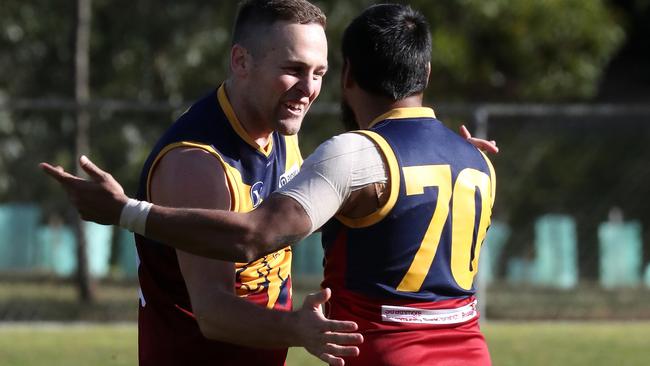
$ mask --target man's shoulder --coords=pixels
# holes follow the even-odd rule
[[[231,133],[228,133],[228,124],[221,108],[216,100],[216,92],[210,93],[193,104],[185,111],[169,126],[158,140],[152,151],[156,156],[161,151],[176,143],[183,142],[189,142],[218,147],[232,143]]]
[[[332,137],[321,144],[317,149],[328,155],[339,155],[357,151],[363,149],[374,148],[373,140],[366,135],[364,131],[358,130],[360,131],[350,131]]]
[[[168,180],[173,183],[179,189],[186,189],[192,186],[201,186],[207,184],[214,189],[216,183],[225,182],[224,173],[220,160],[207,150],[197,147],[187,146],[183,146],[171,150],[162,156],[157,164],[155,171],[152,177],[152,183],[156,180]]]
[[[223,116],[223,112],[221,107],[218,102],[216,90],[204,95],[189,106],[175,121],[171,128],[178,126],[182,126],[186,124],[207,122]]]

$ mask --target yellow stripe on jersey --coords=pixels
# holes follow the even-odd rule
[[[490,187],[491,199],[491,203],[490,207],[493,207],[495,201],[496,193],[496,179],[494,167],[489,159],[483,152],[479,150],[480,154],[481,153],[485,160],[489,170],[490,176]]]
[[[295,167],[298,168],[302,165],[303,161],[300,150],[299,146],[298,135],[290,135],[292,136],[285,135],[286,155],[285,167],[285,171],[289,171]]]
[[[151,179],[156,166],[165,154],[174,149],[179,148],[196,148],[204,150],[217,158],[224,169],[231,198],[230,211],[239,211],[241,199],[239,197],[236,193],[241,190],[239,187],[242,183],[241,174],[225,162],[221,156],[212,146],[195,142],[187,141],[182,141],[167,145],[157,155],[149,170],[147,180],[147,198],[150,202],[151,198],[150,190],[151,188]]]
[[[262,147],[253,140],[243,127],[238,119],[226,94],[226,92],[223,83],[219,88],[217,94],[218,101],[222,109],[235,132],[248,144],[261,153],[268,157],[272,151],[273,145],[273,140],[271,137],[266,147]]]
[[[359,228],[373,225],[382,220],[393,208],[398,198],[400,186],[400,174],[399,165],[396,157],[392,149],[386,140],[380,135],[371,131],[363,130],[365,131],[353,131],[356,133],[362,134],[373,140],[385,157],[388,168],[389,182],[388,189],[390,190],[387,202],[370,215],[360,218],[351,218],[340,215],[335,217],[345,225],[352,228]]]
[[[407,107],[405,108],[396,108],[389,111],[381,115],[373,120],[370,124],[368,128],[372,127],[377,123],[389,119],[421,118],[436,118],[435,113],[432,108],[424,107]]]

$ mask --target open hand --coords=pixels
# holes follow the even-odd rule
[[[118,224],[122,208],[128,199],[121,185],[108,173],[100,169],[85,156],[80,156],[79,163],[82,168],[89,176],[90,180],[81,178],[67,172],[60,166],[53,166],[47,163],[40,163],[39,166],[43,171],[54,179],[65,189],[71,202],[84,220],[96,222],[102,224]]]
[[[341,357],[349,357],[358,356],[360,350],[354,345],[360,345],[363,341],[363,336],[358,333],[350,333],[357,330],[357,324],[351,321],[341,321],[326,319],[321,310],[321,305],[328,301],[331,296],[331,289],[323,289],[319,292],[308,295],[305,299],[302,308],[294,313],[298,316],[296,323],[301,344],[309,352],[330,365],[343,366],[345,363]]]
[[[496,141],[492,140],[489,141],[477,138],[472,137],[470,133],[467,128],[462,124],[460,128],[460,133],[462,137],[466,139],[473,145],[477,148],[481,150],[486,152],[495,154],[499,152],[499,149],[496,144]]]

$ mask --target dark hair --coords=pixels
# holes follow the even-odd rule
[[[238,43],[251,48],[252,39],[260,36],[259,26],[268,26],[278,21],[286,21],[299,24],[305,24],[316,23],[322,25],[324,29],[326,25],[326,17],[320,8],[305,0],[245,0],[240,3],[232,34],[232,44]]]
[[[381,4],[370,7],[351,22],[344,32],[342,44],[343,59],[348,61],[351,75],[361,88],[371,93],[396,100],[400,100],[412,95],[421,93],[427,87],[428,67],[431,57],[431,37],[428,23],[422,14],[405,5],[391,4]]]

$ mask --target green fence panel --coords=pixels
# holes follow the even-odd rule
[[[37,253],[35,262],[32,268],[42,269],[54,272],[58,276],[67,277],[73,275],[77,268],[76,238],[72,229],[67,226],[43,226],[36,230]],[[87,254],[89,274],[94,277],[103,277],[108,274],[112,232],[112,227],[91,223],[85,223],[85,233],[87,248]]]
[[[540,285],[565,289],[573,288],[577,285],[578,279],[577,250],[577,242],[576,225],[574,220],[571,216],[563,215],[550,214],[540,217],[535,224],[535,249],[536,251],[534,269],[534,277],[533,282]]]
[[[0,270],[30,269],[34,264],[35,258],[38,254],[36,252],[36,231],[41,215],[40,209],[36,205],[22,204],[6,204],[0,206]]]
[[[73,231],[67,226],[44,226],[37,229],[37,241],[40,255],[38,259],[39,263],[38,267],[42,269],[54,272],[57,276],[67,277],[73,275],[76,269],[76,241]]]
[[[302,275],[311,276],[321,276],[323,272],[323,262],[324,254],[321,241],[321,233],[314,233],[296,245],[293,246],[293,250],[292,273],[298,276]]]
[[[121,228],[118,232],[118,258],[117,263],[124,276],[128,278],[136,278],[138,266],[135,243],[134,234]]]
[[[533,282],[534,264],[529,260],[524,258],[518,257],[513,257],[508,260],[506,267],[506,280],[509,284],[514,285],[528,284]]]
[[[85,234],[87,246],[87,250],[88,266],[90,275],[94,277],[104,277],[108,274],[112,235],[113,230],[111,226],[102,225],[89,222],[85,222]]]
[[[496,221],[492,221],[483,244],[481,248],[480,257],[479,273],[478,274],[485,283],[489,284],[495,279],[499,261],[503,248],[510,235],[510,229],[506,224]]]
[[[606,288],[636,286],[640,284],[641,278],[642,244],[642,226],[638,221],[620,223],[608,222],[602,223],[599,227],[598,232],[600,255],[600,277],[599,275],[601,285]]]

